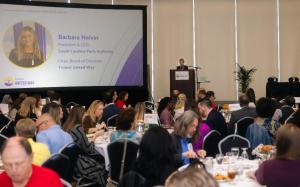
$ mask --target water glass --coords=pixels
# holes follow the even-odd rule
[[[226,162],[229,164],[232,162],[233,156],[232,152],[227,152],[226,155]],[[224,159],[223,158],[223,160],[224,160]]]
[[[220,165],[221,165],[223,160],[224,156],[223,154],[216,154],[216,162]]]
[[[212,172],[213,168],[213,157],[206,157],[204,163],[207,171]]]
[[[248,148],[242,148],[243,151],[241,155],[241,158],[245,160],[248,160],[249,158],[247,151]]]
[[[236,167],[236,173],[238,177],[238,181],[239,179],[240,181],[243,174],[243,166],[241,165],[237,166]]]
[[[233,155],[233,157],[236,161],[238,159],[239,153],[239,148],[237,147],[233,147],[232,146],[231,151]]]

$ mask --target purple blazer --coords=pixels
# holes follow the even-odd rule
[[[210,131],[211,130],[209,126],[205,123],[201,123],[199,126],[198,132],[199,131],[198,135],[195,139],[193,143],[193,147],[194,151],[198,151],[198,150],[202,149],[203,142],[204,138]]]

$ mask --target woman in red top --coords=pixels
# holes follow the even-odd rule
[[[128,99],[129,94],[128,93],[127,91],[122,91],[119,95],[117,101],[116,100],[115,105],[119,107],[121,109],[125,109],[127,107],[125,103]]]

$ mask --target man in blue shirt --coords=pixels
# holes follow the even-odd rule
[[[36,124],[38,131],[36,138],[37,142],[40,142],[45,144],[48,145],[49,151],[50,149],[51,154],[57,153],[63,146],[72,142],[73,142],[71,135],[64,131],[62,129],[49,114],[45,113],[37,119]]]

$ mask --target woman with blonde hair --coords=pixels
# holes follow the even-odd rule
[[[34,120],[38,119],[37,118],[37,115],[35,113],[35,109],[36,99],[33,97],[26,97],[21,104],[20,108],[16,115],[15,120],[16,124],[20,119],[26,118],[30,118]]]
[[[87,111],[83,117],[83,126],[85,133],[93,133],[103,128],[106,128],[106,126],[104,122],[102,122],[98,127],[97,125],[102,116],[104,107],[104,103],[103,102],[99,100],[96,100],[92,102]]]
[[[175,111],[174,119],[176,120],[180,115],[184,113],[184,111],[188,110],[187,109],[186,105],[187,99],[186,95],[184,93],[180,93],[177,98],[177,103],[176,103],[174,111]]]
[[[34,67],[39,65],[43,63],[44,61],[43,56],[40,50],[38,38],[34,30],[30,26],[27,26],[23,27],[17,40],[17,46],[10,52],[9,59],[14,63],[17,65],[24,67]]]
[[[144,115],[146,111],[146,107],[144,102],[139,102],[135,105],[136,119],[138,122],[143,122],[144,120]]]

